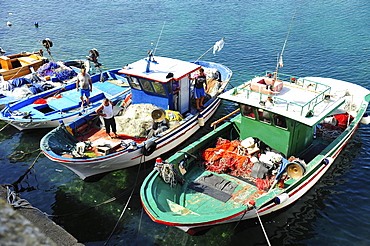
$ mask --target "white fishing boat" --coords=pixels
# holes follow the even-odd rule
[[[131,88],[132,98],[132,104],[124,109],[121,116],[116,116],[118,138],[111,139],[106,133],[103,126],[99,126],[100,121],[96,120],[97,116],[93,114],[79,118],[72,123],[54,129],[41,140],[40,146],[45,155],[50,159],[60,163],[74,172],[82,179],[99,174],[125,168],[154,159],[174,148],[194,134],[214,113],[220,104],[220,99],[216,97],[225,90],[232,75],[231,70],[220,64],[202,61],[190,62],[169,58],[150,55],[148,57],[128,65],[115,73],[126,77]],[[197,110],[194,104],[193,92],[194,88],[189,78],[201,68],[204,69],[208,77],[208,88],[204,103],[204,107],[201,111]],[[179,91],[175,93],[175,87],[180,87]]]

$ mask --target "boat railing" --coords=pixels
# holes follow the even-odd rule
[[[277,78],[278,81],[282,81],[286,87],[292,87],[304,90],[313,93],[314,96],[308,101],[304,102],[298,102],[290,101],[278,95],[268,95],[262,92],[254,91],[247,87],[239,87],[238,90],[240,89],[244,90],[246,95],[247,99],[254,98],[258,95],[260,102],[265,101],[266,95],[272,99],[273,105],[277,103],[280,105],[286,104],[286,111],[291,111],[300,112],[301,116],[305,114],[307,115],[310,111],[314,110],[316,106],[325,100],[327,100],[330,93],[331,87],[327,85],[307,79],[297,77],[280,73],[278,73]],[[255,77],[269,77],[273,76],[273,72],[269,71],[264,72],[266,73]]]

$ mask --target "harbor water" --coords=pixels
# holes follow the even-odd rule
[[[215,42],[225,37],[226,44],[219,53],[206,53],[201,59],[225,64],[234,72],[230,85],[235,86],[248,80],[251,76],[275,69],[278,55],[281,51],[294,15],[294,19],[283,57],[284,65],[278,72],[301,77],[308,76],[328,77],[356,83],[370,89],[369,71],[370,63],[370,3],[366,0],[307,1],[297,0],[260,0],[242,1],[238,0],[210,1],[109,0],[53,1],[2,0],[0,12],[0,46],[10,54],[26,51],[36,51],[43,48],[40,41],[46,38],[52,39],[51,55],[54,60],[69,60],[85,58],[93,48],[99,49],[101,66],[109,69],[118,68],[145,57],[152,44],[156,47],[155,55],[194,61],[213,46]],[[89,246],[106,245],[268,245],[257,219],[212,227],[198,236],[191,236],[175,228],[152,222],[142,208],[139,194],[140,184],[153,167],[151,162],[110,173],[95,182],[83,182],[73,172],[41,155],[29,173],[19,184],[19,195],[44,212],[82,243]],[[332,167],[312,189],[296,202],[283,210],[261,217],[263,226],[272,245],[370,245],[370,206],[368,193],[370,169],[369,125],[360,125],[354,136],[344,149]],[[39,140],[50,130],[41,130],[20,132],[8,125],[0,133],[0,184],[9,184],[17,180],[35,160],[39,153]],[[236,104],[223,102],[212,120],[216,120],[236,109]],[[210,130],[209,121],[198,133],[180,147],[185,146]],[[9,157],[18,150],[29,154],[19,160]],[[128,207],[117,225],[116,224],[128,200]],[[0,129],[6,125],[0,122]],[[13,26],[7,26],[8,20]]]

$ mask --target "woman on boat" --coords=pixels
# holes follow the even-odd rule
[[[116,132],[116,123],[114,118],[113,107],[113,102],[106,98],[102,101],[104,102],[96,109],[96,113],[100,116],[102,116],[104,120],[104,123],[107,135],[111,138],[110,133],[112,127],[113,137],[117,138],[118,136]]]
[[[203,68],[200,68],[199,70],[199,74],[196,74],[194,78],[189,77],[190,80],[195,80],[194,89],[194,93],[196,105],[196,109],[199,111],[200,111],[205,107],[203,104],[204,99],[205,95],[205,90],[207,90],[206,75]]]

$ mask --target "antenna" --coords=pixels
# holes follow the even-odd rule
[[[290,34],[293,23],[295,17],[296,11],[295,11],[292,17],[292,18],[288,32],[285,40],[283,46],[281,53],[279,54],[278,55],[276,69],[275,71],[273,80],[275,81],[277,78],[278,71],[279,67],[283,67],[283,55],[288,39],[288,38]]]
[[[164,23],[162,27],[162,29],[159,36],[157,41],[156,46],[153,52],[153,56],[154,56],[158,46],[160,39],[162,35],[163,30],[166,23],[166,21],[164,21]]]

